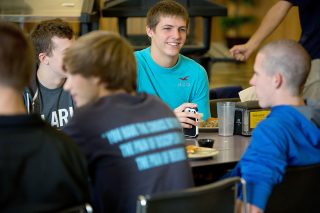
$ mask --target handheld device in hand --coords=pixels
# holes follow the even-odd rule
[[[191,137],[196,138],[198,135],[198,126],[194,126],[193,124],[192,128],[185,128],[183,129],[184,133],[185,136],[187,137]],[[191,112],[197,114],[197,108],[187,108],[183,111],[186,112]],[[193,118],[189,118],[194,120],[197,121],[199,120],[194,118]]]

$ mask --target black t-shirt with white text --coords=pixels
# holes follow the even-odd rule
[[[45,120],[52,126],[58,129],[59,129],[65,126],[70,118],[73,116],[73,101],[71,96],[68,92],[64,91],[62,87],[55,89],[49,89],[40,84],[39,85],[40,107],[40,113],[41,117]]]

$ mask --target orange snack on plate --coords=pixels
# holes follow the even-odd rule
[[[204,122],[200,122],[199,127],[210,128],[214,128],[218,127],[218,118],[213,118],[211,117],[209,118],[205,121]]]
[[[197,150],[199,147],[194,145],[188,145],[187,147],[186,145],[186,150],[188,154],[194,154]]]

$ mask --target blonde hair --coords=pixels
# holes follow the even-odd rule
[[[136,90],[136,63],[132,47],[125,39],[114,33],[103,31],[93,31],[81,37],[69,48],[66,51],[63,61],[64,70],[72,74],[80,74],[85,77],[89,77],[94,76],[100,79],[101,83],[105,83],[107,90],[114,90],[123,89],[127,92],[132,92]]]

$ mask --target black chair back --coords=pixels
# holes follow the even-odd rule
[[[217,103],[220,102],[240,102],[240,98],[225,98],[221,99],[218,99],[210,100],[210,107],[211,117],[215,118],[219,117],[217,115]]]
[[[275,186],[269,199],[264,213],[279,213],[277,212],[285,213],[320,212],[320,164],[315,165],[306,166],[300,167],[291,167],[287,168],[285,175],[282,182],[278,185]]]
[[[237,187],[239,183],[243,183],[242,184],[243,189],[245,193],[245,181],[237,177],[232,177],[210,184],[204,186],[196,187],[182,191],[178,192],[174,192],[162,194],[151,196],[141,196],[138,198],[137,213],[177,213],[181,212],[186,213],[212,213],[216,212],[233,213],[235,212],[235,204],[237,192]]]
[[[210,89],[209,94],[209,98],[210,100],[215,99],[234,98],[240,98],[238,93],[244,89],[240,86],[224,86],[226,87],[222,87],[214,88]]]

